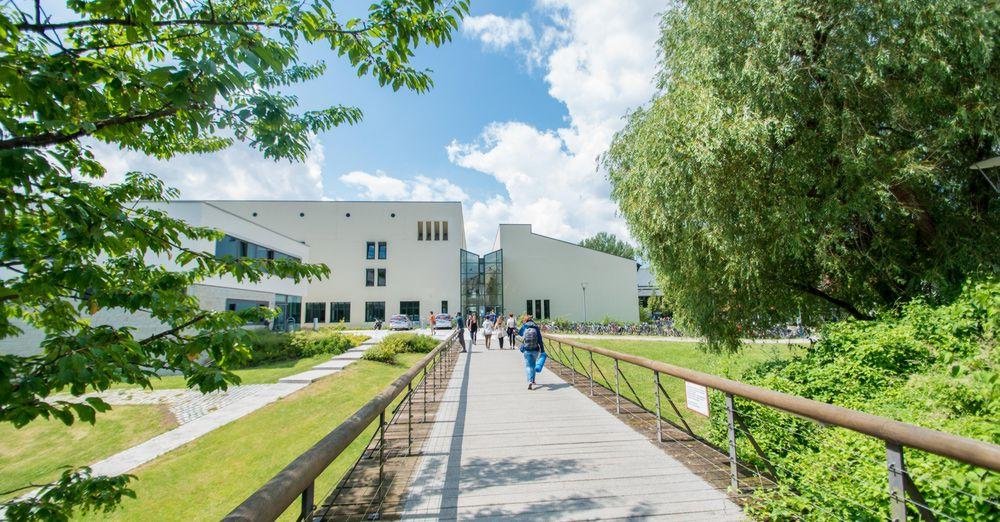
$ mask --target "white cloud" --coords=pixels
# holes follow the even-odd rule
[[[469,197],[460,187],[443,178],[431,178],[424,176],[417,176],[411,180],[405,180],[393,177],[381,171],[377,171],[373,174],[361,171],[353,171],[339,177],[339,181],[362,190],[359,195],[366,200],[425,201],[466,201]]]
[[[465,18],[462,23],[462,30],[464,34],[479,39],[486,47],[494,49],[503,49],[527,41],[533,40],[535,36],[533,29],[526,17],[516,18],[503,17],[492,14],[488,14],[481,16],[473,16]]]
[[[492,247],[497,222],[531,223],[536,232],[572,241],[603,231],[628,237],[627,230],[609,196],[610,186],[596,159],[606,150],[614,133],[623,126],[625,112],[648,101],[653,94],[659,14],[665,8],[662,1],[623,2],[603,0],[584,2],[564,0],[540,0],[537,9],[549,19],[539,40],[531,47],[545,67],[549,94],[566,105],[569,117],[566,126],[555,130],[542,130],[521,122],[495,122],[487,126],[473,143],[452,142],[446,149],[452,163],[489,174],[506,187],[507,197],[499,196],[467,205],[466,225],[470,249],[482,252]]]
[[[95,156],[109,171],[103,181],[109,183],[121,181],[127,171],[141,171],[156,174],[167,186],[179,189],[183,199],[322,199],[324,195],[322,172],[324,151],[321,143],[313,139],[309,154],[303,162],[275,161],[263,157],[261,153],[242,143],[237,143],[228,149],[212,154],[178,156],[169,160],[158,160],[135,151],[123,150],[109,144],[94,142],[92,146]]]

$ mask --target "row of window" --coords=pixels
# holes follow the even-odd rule
[[[366,259],[371,260],[376,259],[376,242],[366,242]],[[384,242],[377,242],[377,259],[382,260],[387,259],[387,243],[383,241]]]
[[[417,221],[417,237],[418,241],[429,241],[448,240],[448,221]]]
[[[369,268],[365,272],[365,286],[370,287],[377,286],[382,287],[386,286],[386,269],[382,268],[377,269]]]
[[[331,323],[344,322],[348,324],[351,320],[351,302],[330,302],[329,306]],[[327,303],[319,302],[307,302],[305,306],[305,323],[311,323],[315,320],[322,323],[326,323],[327,309]],[[385,301],[370,301],[365,303],[365,322],[372,322],[376,319],[385,321]],[[414,321],[420,321],[420,301],[399,301],[399,313],[407,316]],[[448,300],[442,300],[439,314],[448,312]]]
[[[226,235],[216,242],[215,255],[218,257],[230,256],[236,258],[279,259],[290,259],[296,261],[301,261],[300,258],[272,249],[228,235]]]
[[[533,300],[529,299],[526,302],[526,313],[533,316],[536,319],[548,319],[551,317],[550,310],[550,299],[541,300],[537,299]]]

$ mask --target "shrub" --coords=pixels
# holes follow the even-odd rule
[[[757,365],[743,376],[749,383],[993,443],[1000,442],[1000,378],[1000,351],[997,346],[1000,317],[1000,281],[969,285],[953,303],[936,307],[916,301],[873,321],[847,321],[825,326],[820,342],[805,354],[789,360]],[[747,508],[751,517],[768,520],[799,518],[870,519],[871,513],[886,514],[884,447],[879,441],[841,428],[825,427],[739,399],[735,407],[777,470],[780,488],[757,491]],[[996,513],[987,499],[1000,497],[1000,477],[956,462],[915,450],[906,452],[907,467],[929,505],[951,518],[963,520],[988,520]],[[714,393],[710,438],[724,447],[726,443],[726,420],[721,394]],[[738,437],[740,458],[759,463],[754,450]],[[976,497],[955,497],[954,490],[975,492]],[[794,493],[784,485],[794,485]]]
[[[409,333],[399,333],[386,336],[378,345],[368,349],[362,357],[363,359],[389,363],[396,363],[396,354],[405,353],[429,353],[438,345],[440,341],[428,336],[424,335]]]
[[[340,354],[368,339],[367,336],[344,333],[334,326],[313,331],[309,330],[301,330],[290,334],[290,344],[297,349],[301,357],[309,357],[321,354]]]
[[[361,359],[391,364],[395,364],[397,352],[390,346],[385,345],[385,343],[379,343],[365,351]]]
[[[267,330],[251,330],[246,337],[247,347],[250,353],[250,358],[239,367],[251,367],[277,361],[291,359],[300,357],[298,349],[290,345],[290,335],[282,332],[274,332]]]

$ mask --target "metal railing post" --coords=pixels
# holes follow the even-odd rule
[[[297,520],[304,521],[310,521],[314,506],[314,499],[315,483],[313,480],[309,485],[302,493],[300,514]]]
[[[409,457],[412,453],[412,444],[413,440],[412,433],[412,395],[413,391],[412,386],[412,381],[407,383],[407,438],[408,436],[407,454]]]
[[[659,372],[653,370],[654,382],[655,404],[656,411],[657,433],[657,438],[658,442],[663,442],[662,429],[662,423],[661,410],[660,395],[659,391],[660,385]]]
[[[615,392],[616,414],[620,414],[620,372],[619,363],[618,359],[614,359],[615,379]]]
[[[379,456],[379,489],[382,486],[384,478],[384,470],[385,456],[384,452],[385,444],[385,429],[386,425],[385,420],[385,409],[380,414],[379,420],[380,424],[380,433]]]
[[[590,362],[589,379],[589,392],[590,396],[594,396],[594,356],[593,352],[589,351],[588,350]]]
[[[905,522],[906,518],[905,484],[903,472],[904,472],[903,451],[902,446],[894,442],[886,441],[886,453],[888,476],[888,486],[890,497],[890,509],[891,519],[895,522]]]
[[[576,374],[575,365],[572,365],[572,361],[567,357],[567,362],[570,362],[571,366],[571,372],[572,386],[575,387],[576,381]],[[571,355],[575,358],[575,348],[572,346],[570,346],[571,350]],[[560,341],[560,349],[563,350],[563,345]]]
[[[729,459],[731,471],[731,486],[735,494],[739,492],[738,473],[736,449],[735,418],[734,403],[733,394],[726,393],[725,404],[726,403]]]
[[[422,423],[427,423],[427,403],[426,396],[428,385],[429,375],[428,377],[427,365],[423,369],[423,381],[421,385],[422,393]]]

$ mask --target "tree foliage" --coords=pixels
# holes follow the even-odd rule
[[[619,239],[616,235],[605,232],[600,232],[592,236],[579,241],[579,245],[591,249],[626,258],[635,259],[637,254],[634,247],[623,240]]]
[[[996,272],[1000,239],[1000,215],[994,190],[969,164],[999,154],[1000,20],[992,4],[971,0],[858,2],[854,1],[752,2],[723,1],[685,3],[667,12],[662,19],[660,93],[648,107],[635,111],[604,157],[616,198],[633,234],[647,252],[674,311],[688,328],[734,347],[734,338],[757,325],[785,321],[801,312],[806,323],[835,312],[867,320],[879,310],[922,295],[932,299],[951,297],[971,272]]]
[[[244,322],[266,312],[204,311],[186,288],[210,276],[229,275],[244,283],[274,276],[298,280],[328,276],[329,268],[286,260],[219,258],[183,247],[184,239],[220,239],[218,231],[187,225],[136,201],[162,201],[178,196],[151,174],[131,172],[122,183],[102,184],[105,169],[88,148],[96,140],[164,159],[187,153],[211,153],[243,140],[271,159],[300,160],[307,154],[311,135],[361,119],[359,108],[340,105],[299,111],[297,99],[283,91],[291,85],[318,78],[325,70],[323,62],[305,62],[298,57],[301,45],[321,45],[348,61],[360,76],[370,75],[381,85],[423,92],[432,86],[429,73],[410,64],[416,46],[445,44],[468,9],[467,1],[383,0],[371,5],[364,18],[342,18],[327,0],[305,3],[291,0],[115,1],[68,0],[57,17],[44,10],[44,2],[7,2],[0,6],[0,339],[19,335],[24,325],[45,332],[40,356],[0,355],[0,420],[20,427],[40,417],[94,422],[95,414],[108,408],[101,400],[53,401],[48,398],[60,389],[76,395],[122,382],[148,387],[157,371],[183,372],[190,386],[209,392],[239,381],[229,369],[246,359]],[[69,517],[72,507],[111,509],[127,491],[127,480],[104,480],[77,469],[27,503],[8,506],[8,516]],[[140,339],[131,328],[92,324],[87,318],[102,308],[149,314],[163,323],[163,331]],[[169,270],[147,260],[170,257],[181,269]],[[193,362],[207,356],[211,364]]]

